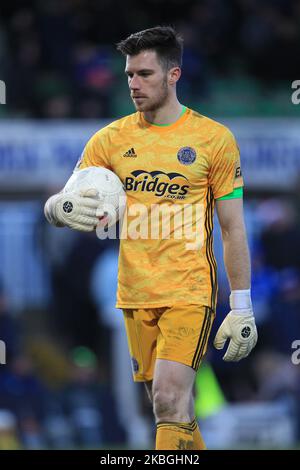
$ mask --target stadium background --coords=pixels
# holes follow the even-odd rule
[[[179,97],[184,104],[229,126],[239,141],[246,184],[245,212],[251,250],[253,302],[259,330],[259,343],[250,357],[237,364],[225,364],[218,353],[210,346],[206,361],[197,378],[196,395],[197,415],[210,448],[297,448],[300,438],[300,363],[292,342],[300,339],[300,248],[299,239],[300,177],[300,105],[292,102],[292,82],[300,78],[300,2],[296,0],[218,0],[120,1],[47,0],[35,2],[17,1],[0,6],[0,79],[6,83],[6,104],[0,104],[0,338],[6,345],[6,364],[0,364],[0,448],[151,448],[154,432],[151,410],[142,387],[132,384],[129,359],[120,312],[114,310],[114,293],[116,281],[117,241],[100,242],[95,236],[49,227],[43,216],[43,205],[48,195],[60,189],[75,165],[85,143],[96,129],[133,110],[128,94],[123,59],[115,52],[114,44],[132,32],[159,24],[174,24],[185,36],[184,72],[179,87]],[[220,234],[216,225],[215,244],[219,265],[219,298],[218,315],[212,336],[228,310],[228,287],[221,258]]]

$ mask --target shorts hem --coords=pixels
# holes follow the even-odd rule
[[[169,308],[178,306],[193,305],[197,305],[210,308],[211,310],[215,311],[212,306],[207,303],[199,301],[179,301],[181,302],[169,303],[159,303],[155,304],[151,303],[143,304],[134,304],[118,303],[116,304],[116,308],[123,309],[143,309],[162,308]]]
[[[116,306],[116,308],[125,309],[148,309],[155,308],[172,307],[175,305],[171,303],[160,303],[154,304],[156,303],[138,304],[134,304],[128,303],[130,304],[122,303],[117,303]]]
[[[161,356],[157,356],[156,359],[160,359],[167,360],[180,363],[187,366],[191,367],[194,371],[195,370],[192,366],[191,361],[186,361],[181,358],[177,357],[179,358],[173,356],[171,357],[160,355]]]
[[[152,381],[153,379],[153,374],[152,376],[140,375],[137,375],[133,376],[134,383],[135,382],[145,382]]]

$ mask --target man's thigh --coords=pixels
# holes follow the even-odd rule
[[[156,358],[174,361],[189,366],[196,372],[207,350],[208,340],[215,315],[211,309],[203,305],[190,305],[175,306],[166,310],[158,321],[159,333],[157,341]]]

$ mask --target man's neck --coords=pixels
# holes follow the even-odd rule
[[[177,121],[181,115],[183,107],[176,98],[176,101],[167,104],[161,108],[154,111],[144,112],[143,114],[146,121],[153,124],[160,125],[164,125],[171,124]]]

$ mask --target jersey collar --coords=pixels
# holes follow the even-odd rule
[[[154,124],[147,121],[144,117],[143,113],[139,112],[140,117],[143,127],[149,129],[147,130],[153,131],[159,133],[164,133],[174,129],[181,125],[184,121],[185,122],[188,117],[190,113],[190,109],[184,106],[183,107],[180,117],[174,123],[162,125]]]

